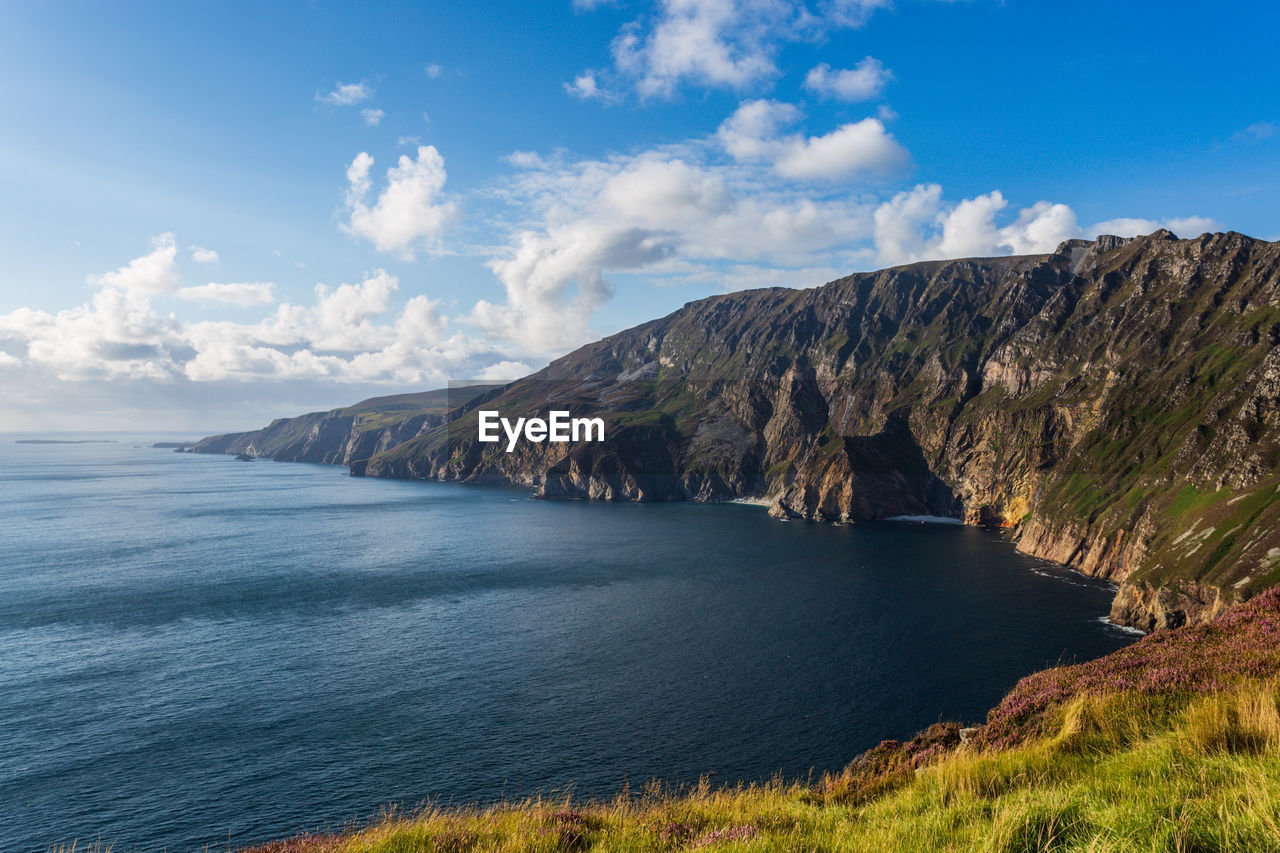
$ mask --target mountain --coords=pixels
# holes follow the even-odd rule
[[[713,297],[577,350],[526,378],[445,410],[403,418],[372,406],[364,416],[381,424],[378,440],[355,442],[342,410],[288,421],[234,439],[210,438],[196,449],[230,452],[247,440],[256,455],[304,458],[284,436],[307,432],[306,456],[349,464],[354,475],[523,483],[544,496],[619,500],[718,500],[749,496],[769,498],[773,516],[858,522],[904,514],[946,515],[1007,529],[1020,549],[1120,584],[1111,619],[1150,630],[1209,620],[1229,604],[1280,582],[1280,245],[1229,233],[1182,240],[1162,230],[1146,237],[1069,241],[1048,255],[928,262],[850,276],[810,290],[764,289]],[[512,420],[558,409],[605,419],[607,442],[490,444],[477,441],[478,411],[483,407]],[[266,452],[280,434],[283,453]],[[347,437],[328,447],[327,431]]]

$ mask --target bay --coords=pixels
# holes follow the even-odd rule
[[[938,720],[978,721],[1018,678],[1046,665],[1103,656],[1134,638],[1104,622],[1112,588],[1018,553],[997,533],[956,526],[881,523],[838,526],[772,520],[757,506],[534,501],[525,490],[347,477],[343,468],[174,453],[148,446],[173,435],[58,434],[57,440],[112,439],[114,444],[17,445],[33,435],[0,435],[0,850],[42,851],[52,844],[100,838],[120,851],[218,849],[370,819],[388,804],[489,801],[557,791],[604,797],[655,778],[673,784],[817,777],[885,738],[903,738]]]

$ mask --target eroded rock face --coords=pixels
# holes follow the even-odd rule
[[[1148,632],[1207,622],[1220,616],[1230,604],[1218,588],[1189,582],[1173,581],[1165,585],[1153,587],[1145,583],[1126,583],[1121,585],[1113,602],[1109,619],[1115,623],[1132,626]]]
[[[603,415],[609,423],[605,445],[520,445],[513,453],[476,442],[476,405],[458,407],[436,423],[407,424],[362,459],[368,445],[317,438],[363,475],[525,483],[545,496],[612,500],[718,500],[749,496],[770,498],[774,515],[823,520],[858,521],[902,514],[945,515],[1008,529],[1023,550],[1126,585],[1116,615],[1131,625],[1205,619],[1217,606],[1209,593],[1160,598],[1176,579],[1234,600],[1280,581],[1280,246],[1228,232],[1185,241],[1159,231],[1145,238],[1069,242],[1050,255],[924,263],[851,276],[811,290],[765,289],[715,297],[582,348],[488,398],[484,405],[510,416],[545,414],[551,407]]]

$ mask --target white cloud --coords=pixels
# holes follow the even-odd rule
[[[1040,201],[1027,208],[1021,210],[1016,221],[1001,230],[1002,245],[1007,245],[1011,254],[1032,254],[1050,252],[1063,242],[1080,236],[1076,213],[1065,204]]]
[[[862,27],[876,10],[891,7],[891,0],[828,0],[818,5],[822,14],[834,24],[846,27]]]
[[[385,183],[372,206],[366,202],[373,188],[368,174],[375,160],[367,153],[361,151],[347,169],[348,187],[345,200],[350,222],[342,226],[347,233],[369,239],[379,251],[396,252],[411,259],[417,246],[435,247],[445,225],[455,214],[455,204],[441,198],[446,175],[444,160],[434,146],[418,146],[415,160],[402,154],[396,166],[387,170]]]
[[[424,68],[424,72],[428,77],[433,79],[438,78],[443,74],[444,70],[440,64],[436,63],[431,63]]]
[[[825,62],[811,69],[806,76],[803,87],[817,94],[832,97],[849,102],[869,100],[878,97],[892,75],[879,60],[868,56],[851,69],[833,69]]]
[[[612,42],[613,75],[633,86],[642,98],[671,96],[684,83],[741,90],[770,81],[779,74],[775,56],[786,43],[819,40],[835,29],[863,26],[874,10],[890,6],[888,0],[821,0],[815,4],[794,0],[660,0],[657,11],[626,23]],[[851,79],[846,86],[851,90],[870,83]],[[590,8],[600,3],[578,0],[578,8]],[[870,68],[865,76],[875,76]]]
[[[873,214],[874,228],[874,241],[878,262],[888,265],[904,263],[924,258],[929,251],[924,228],[938,216],[943,188],[939,184],[917,186],[910,190],[900,192],[878,206]]]
[[[219,263],[220,259],[218,253],[214,250],[193,245],[187,248],[191,255],[192,259],[198,263],[206,265],[215,265]]]
[[[184,321],[174,314],[162,314],[150,304],[156,293],[104,283],[85,305],[53,313],[23,308],[0,316],[0,365],[67,382],[98,380],[152,382],[171,388],[185,382],[207,383],[278,380],[430,386],[444,383],[450,375],[474,375],[497,363],[501,373],[523,368],[487,342],[447,332],[448,323],[437,302],[419,294],[397,303],[399,279],[382,270],[375,270],[356,284],[316,285],[314,301],[308,305],[281,303],[256,322]],[[259,284],[214,284],[180,289],[175,295],[183,299],[228,301],[245,305],[259,304],[272,286]]]
[[[264,282],[242,283],[210,283],[204,285],[183,287],[175,294],[181,299],[200,302],[219,302],[243,306],[266,305],[275,301],[273,284]]]
[[[173,233],[166,233],[152,239],[153,251],[147,255],[135,259],[114,271],[87,278],[88,283],[106,285],[128,292],[159,293],[175,290],[179,285],[181,278],[176,262],[178,249]]]
[[[368,99],[373,95],[373,89],[363,82],[351,84],[338,84],[331,92],[324,94],[317,93],[315,97],[317,101],[336,106],[352,106]]]
[[[576,76],[572,82],[563,84],[565,91],[572,96],[585,100],[594,100],[610,101],[614,100],[614,96],[599,86],[594,72],[586,71]]]
[[[781,129],[797,120],[801,114],[795,106],[775,101],[756,100],[743,103],[718,129],[717,138],[726,151],[738,161],[767,160],[772,162],[774,170],[782,176],[804,180],[883,176],[902,168],[909,162],[909,155],[887,130],[879,119],[869,118],[840,126],[829,134],[807,138],[799,134],[781,134]]]
[[[900,193],[878,207],[875,214],[875,242],[878,262],[886,265],[911,262],[916,260],[1046,253],[1052,251],[1063,241],[1082,236],[1075,214],[1068,206],[1042,201],[1021,210],[1014,221],[1004,226],[997,225],[997,216],[1009,205],[1001,192],[995,191],[949,205],[942,202],[941,186],[922,185]]]
[[[686,78],[698,83],[739,88],[777,72],[769,42],[761,25],[781,12],[788,19],[792,12],[772,4],[744,4],[760,14],[761,22],[750,21],[743,7],[728,0],[665,0],[657,20],[647,31],[638,24],[629,25],[613,42],[613,56],[618,70],[635,79],[637,89],[642,96],[667,96]]]
[[[504,157],[504,161],[520,169],[547,168],[549,165],[543,157],[535,152],[523,150],[518,150],[512,152]]]
[[[521,352],[555,355],[595,337],[592,324],[596,312],[612,298],[616,287],[637,277],[647,284],[740,287],[817,284],[853,271],[929,259],[1043,253],[1074,237],[1094,236],[1098,228],[1082,228],[1070,206],[1043,200],[1014,210],[999,190],[949,202],[938,184],[920,185],[886,197],[851,193],[823,183],[798,183],[794,180],[877,170],[901,163],[906,155],[872,118],[819,138],[784,132],[800,115],[794,106],[773,101],[747,102],[721,126],[715,138],[597,160],[517,151],[507,159],[520,170],[499,193],[516,213],[508,243],[489,263],[506,291],[504,301],[479,300],[466,320],[494,339],[510,341]],[[1141,222],[1145,234],[1161,223]],[[722,149],[734,158],[728,163],[716,153]]]
[[[905,166],[909,160],[908,152],[887,132],[883,123],[877,118],[867,118],[860,121],[843,125],[827,135],[790,142],[774,165],[778,173],[788,177],[803,179],[826,178],[844,178],[859,175],[886,175]]]
[[[1098,223],[1087,229],[1088,236],[1092,238],[1100,234],[1110,234],[1123,237],[1128,237],[1148,234],[1163,228],[1168,230],[1183,238],[1196,237],[1203,233],[1221,230],[1221,225],[1211,218],[1193,216],[1182,218],[1171,218],[1159,221],[1139,218],[1119,218]]]
[[[475,378],[481,381],[490,382],[510,382],[528,375],[533,369],[525,362],[505,360],[486,367],[479,372]]]
[[[871,233],[870,210],[863,202],[845,197],[813,199],[775,187],[769,173],[749,174],[736,167],[694,162],[698,149],[652,151],[606,161],[550,162],[532,156],[522,160],[525,170],[513,182],[508,199],[515,210],[539,214],[538,224],[515,227],[509,247],[489,263],[506,291],[505,303],[478,302],[468,319],[488,334],[538,354],[558,352],[594,337],[590,325],[594,313],[614,295],[612,275],[643,272],[677,282],[731,282],[738,279],[753,287],[763,276],[791,281],[816,258],[830,262],[826,268],[838,268],[851,262],[844,250]],[[768,271],[754,277],[748,269],[764,264]]]
[[[362,119],[367,126],[377,126],[386,115],[383,110],[374,108],[366,108],[361,111]]]
[[[728,154],[736,160],[745,161],[776,158],[785,145],[781,140],[781,129],[790,126],[802,117],[801,111],[793,105],[772,100],[755,100],[742,103],[732,115],[722,123],[717,131],[717,138]]]
[[[944,204],[940,185],[921,185],[900,193],[878,206],[874,214],[876,259],[882,265],[908,263],[916,260],[1048,253],[1066,240],[1078,238],[1091,239],[1103,233],[1125,236],[1145,235],[1164,227],[1183,236],[1193,236],[1219,227],[1213,220],[1197,217],[1164,220],[1116,219],[1081,228],[1074,211],[1067,205],[1041,201],[1020,210],[1014,221],[1002,226],[997,220],[1009,203],[998,190],[953,204]]]
[[[1267,121],[1253,123],[1232,135],[1232,141],[1240,143],[1254,143],[1263,141],[1280,135],[1280,125]]]

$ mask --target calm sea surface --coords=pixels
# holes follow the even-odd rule
[[[770,521],[762,508],[733,505],[615,505],[532,501],[520,490],[351,478],[340,468],[184,454],[144,446],[172,435],[118,436],[115,444],[17,445],[8,433],[0,445],[0,851],[44,851],[48,845],[102,837],[119,851],[218,849],[369,818],[385,804],[482,800],[569,788],[601,796],[655,777],[672,782],[758,780],[835,769],[882,738],[903,737],[939,719],[978,720],[1018,678],[1043,665],[1102,656],[1133,639],[1100,622],[1112,594],[1107,587],[1018,554],[997,535],[972,529],[888,523],[844,526]]]

